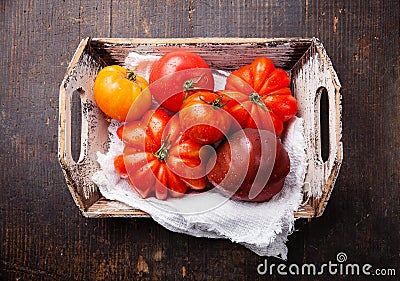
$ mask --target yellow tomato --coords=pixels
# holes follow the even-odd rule
[[[152,101],[151,93],[148,88],[148,83],[144,78],[125,68],[118,65],[104,67],[97,75],[94,85],[94,97],[96,102],[99,107],[106,115],[119,121],[129,121],[138,119],[150,108]]]

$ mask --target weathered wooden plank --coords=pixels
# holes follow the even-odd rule
[[[316,34],[321,38],[326,38],[326,47],[338,73],[342,84],[344,162],[341,171],[346,171],[339,176],[335,191],[326,212],[320,221],[310,223],[308,227],[312,236],[308,237],[306,255],[308,261],[326,260],[335,257],[338,252],[342,251],[347,253],[349,259],[363,263],[369,262],[375,266],[387,264],[396,265],[399,261],[389,260],[384,257],[394,256],[393,241],[398,241],[398,232],[389,230],[394,229],[393,222],[400,220],[395,206],[399,204],[399,197],[395,191],[399,186],[398,166],[399,152],[398,148],[399,118],[399,98],[393,98],[399,91],[398,59],[399,55],[399,24],[398,17],[399,5],[398,1],[375,2],[371,1],[339,1],[331,2],[309,1],[308,10],[308,32]]]
[[[103,13],[96,14],[94,3],[85,3],[41,0],[43,1],[1,1],[0,7],[1,23],[1,63],[1,106],[1,160],[0,171],[2,192],[0,196],[1,216],[0,236],[4,242],[0,247],[0,279],[5,280],[70,280],[74,275],[73,261],[75,253],[79,252],[78,248],[73,249],[79,235],[90,235],[86,230],[78,234],[76,231],[83,222],[81,215],[76,213],[76,208],[61,176],[59,166],[56,161],[57,139],[56,127],[58,122],[58,87],[80,39],[80,30],[85,30],[89,23],[93,32],[93,21],[95,15],[96,21],[104,22]],[[108,28],[102,33],[103,25],[97,25],[98,36],[108,36]],[[82,262],[90,251],[81,248],[82,257],[75,259]],[[108,8],[108,1],[97,1],[97,7]],[[88,22],[82,22],[81,14],[86,14],[85,18]],[[65,253],[66,245],[71,245],[69,252]],[[86,244],[87,240],[78,243]]]
[[[376,268],[399,268],[398,250],[399,238],[399,134],[399,2],[394,0],[388,1],[221,1],[214,3],[203,1],[136,1],[128,4],[123,1],[0,1],[1,49],[0,68],[0,128],[3,134],[0,140],[0,179],[2,190],[0,197],[0,236],[4,242],[0,244],[0,280],[196,280],[286,280],[288,276],[259,276],[255,268],[264,259],[229,241],[202,239],[171,233],[150,220],[132,220],[120,219],[90,220],[81,217],[68,191],[57,161],[57,137],[58,87],[80,39],[87,36],[98,37],[205,37],[209,36],[272,37],[319,37],[324,44],[342,83],[344,162],[332,198],[323,216],[314,222],[298,221],[298,231],[289,237],[289,259],[287,264],[304,262],[320,264],[335,259],[338,252],[346,252],[350,263],[370,263]],[[339,276],[322,275],[318,280],[338,280]],[[297,280],[310,280],[311,276],[298,276]],[[345,276],[346,279],[361,280],[354,276]],[[268,259],[268,263],[280,263],[274,259]],[[146,32],[145,21],[151,34]]]
[[[112,1],[111,8],[110,37],[117,38],[162,38],[185,37],[192,37],[191,31],[191,27],[189,22],[191,5],[192,1],[187,0],[179,1],[151,1],[139,0],[134,2],[120,1]]]
[[[193,52],[198,54],[208,63],[211,68],[231,71],[251,62],[256,58],[262,56],[267,56],[274,62],[276,66],[289,71],[311,45],[311,39],[307,38],[205,38],[170,38],[166,39],[158,38],[147,39],[127,38],[123,39],[105,38],[95,38],[90,42],[94,50],[105,60],[107,64],[119,64],[123,65],[126,58],[130,52],[136,52],[142,55],[162,55],[172,50],[178,49]]]

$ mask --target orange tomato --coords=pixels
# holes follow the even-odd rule
[[[137,120],[150,108],[152,101],[151,93],[148,89],[148,83],[146,79],[123,67],[118,65],[104,67],[97,75],[94,85],[94,97],[96,102],[99,107],[106,115],[119,121],[124,121]]]

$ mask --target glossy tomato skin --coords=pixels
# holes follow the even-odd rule
[[[217,148],[216,159],[210,159],[208,170],[210,170],[207,176],[210,182],[221,192],[228,195],[237,200],[253,202],[259,202],[268,201],[282,189],[286,177],[290,169],[290,160],[279,139],[274,136],[270,137],[260,137],[260,130],[250,128],[246,128],[241,131],[234,133],[229,141],[225,141]],[[263,174],[267,170],[266,166],[271,165],[271,173],[266,184],[263,180],[256,184],[254,180],[260,169]],[[263,162],[261,157],[262,149],[262,144],[266,152],[275,153],[270,164]],[[259,184],[260,192],[254,197],[250,196],[250,191],[254,185]],[[215,165],[211,168],[210,164],[215,162]]]
[[[230,129],[232,121],[228,106],[229,100],[222,92],[199,91],[188,97],[184,103],[179,113],[180,124],[185,133],[188,137],[201,144],[213,144],[223,139]]]
[[[297,101],[291,94],[290,89],[286,88],[272,93],[271,95],[259,96],[257,101],[253,101],[253,94],[248,95],[240,92],[226,90],[221,92],[231,100],[228,105],[229,105],[231,115],[236,119],[242,128],[257,128],[267,130],[274,131],[277,136],[281,135],[283,128],[283,124],[295,115],[297,111]]]
[[[124,161],[123,156],[122,154],[118,156],[114,159],[114,167],[117,172],[117,173],[121,175],[121,177],[127,177],[127,172]]]
[[[182,197],[188,188],[198,190],[204,189],[206,185],[205,167],[206,163],[201,161],[200,154],[201,145],[195,142],[184,135],[181,130],[178,117],[170,117],[161,109],[148,111],[141,120],[126,124],[121,127],[118,134],[125,144],[123,156],[126,173],[133,189],[136,190],[141,197],[145,198],[153,196],[161,200],[165,200],[169,197]],[[118,166],[114,166],[117,172],[123,170]]]
[[[121,140],[125,143],[125,145],[131,148],[132,147],[154,153],[159,149],[162,144],[162,142],[164,131],[170,120],[170,116],[164,111],[160,109],[155,110],[148,110],[139,121],[129,122],[121,126],[117,130],[117,134]]]
[[[258,124],[261,129],[271,129],[271,119],[273,124],[276,135],[279,136],[283,130],[283,124],[293,117],[297,113],[298,109],[297,101],[293,96],[289,87],[290,83],[290,79],[284,70],[276,68],[271,60],[262,57],[256,59],[250,64],[243,67],[233,72],[227,79],[225,89],[228,90],[226,94],[237,101],[232,109],[232,113],[243,128],[253,128]]]
[[[114,65],[103,68],[96,77],[94,85],[94,96],[96,103],[103,112],[110,117],[120,121],[126,121],[139,119],[151,106],[152,98],[150,93],[147,89],[149,83],[142,77],[137,75],[118,65]]]
[[[214,90],[214,81],[212,73],[207,63],[198,55],[192,52],[180,51],[174,51],[165,54],[157,61],[153,65],[150,75],[149,82],[151,86],[151,91],[157,102],[166,109],[173,112],[178,112],[185,98],[190,95],[197,89]]]

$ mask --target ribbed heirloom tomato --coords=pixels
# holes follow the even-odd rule
[[[250,64],[243,67],[231,73],[227,79],[224,94],[233,100],[229,104],[231,113],[243,128],[255,128],[272,130],[272,124],[276,135],[279,136],[283,130],[283,124],[293,117],[297,113],[298,107],[296,99],[293,97],[289,87],[290,83],[290,79],[284,70],[275,67],[272,61],[267,58],[261,57],[256,59]]]
[[[120,121],[126,121],[139,119],[147,111],[151,105],[152,99],[150,91],[147,90],[148,82],[142,77],[137,75],[133,72],[118,65],[104,67],[98,74],[94,84],[94,95],[96,103],[103,112],[110,117]]]
[[[202,146],[189,138],[183,133],[180,127],[178,116],[172,117],[168,116],[165,111],[158,109],[147,112],[140,121],[128,123],[119,128],[117,132],[125,144],[123,155],[117,157],[114,162],[115,169],[123,176],[128,178],[132,186],[142,198],[153,196],[164,201],[168,196],[175,197],[181,197],[188,189],[200,190],[206,188],[206,174],[205,170],[206,160],[201,158],[206,155],[200,155]]]
[[[165,54],[157,61],[154,64],[151,71],[149,81],[152,94],[159,104],[160,104],[166,109],[173,112],[178,112],[184,100],[197,89],[214,90],[214,81],[212,73],[206,61],[198,55],[194,53],[185,51],[174,51]]]

